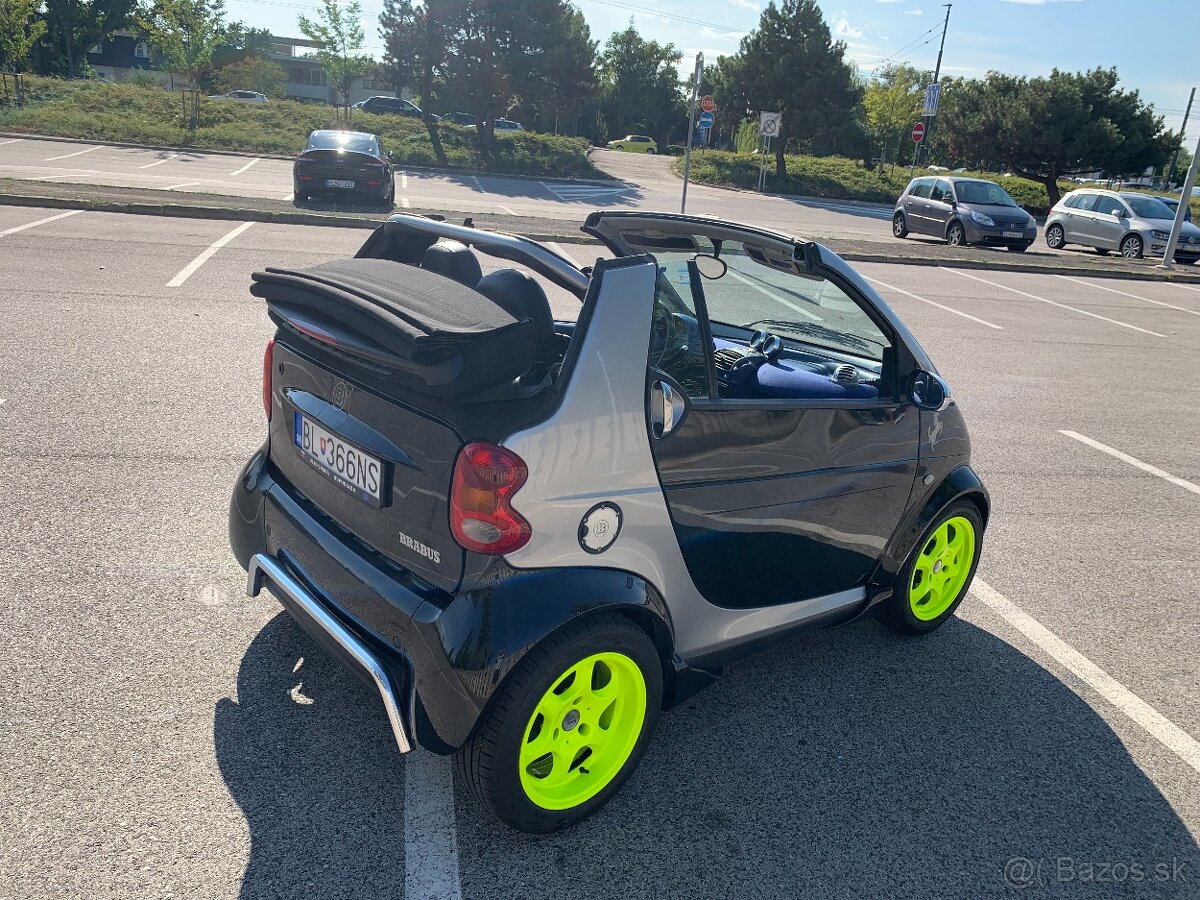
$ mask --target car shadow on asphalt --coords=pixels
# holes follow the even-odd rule
[[[514,833],[486,818],[458,784],[457,812],[464,898],[654,897],[979,898],[1033,885],[1032,895],[1194,897],[1200,865],[1195,839],[1104,720],[1060,680],[1007,643],[960,618],[925,639],[900,640],[872,622],[796,637],[730,667],[717,685],[664,715],[640,769],[608,807],[566,834],[537,838]],[[219,703],[214,723],[220,770],[249,823],[252,844],[241,896],[399,896],[404,881],[403,758],[395,751],[379,701],[335,665],[283,614],[258,634],[244,658],[237,680],[238,699]]]

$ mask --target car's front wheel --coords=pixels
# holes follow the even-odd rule
[[[1065,232],[1062,226],[1058,224],[1052,224],[1046,229],[1045,236],[1046,244],[1052,249],[1061,249],[1066,245],[1065,236]]]
[[[1120,250],[1122,256],[1129,259],[1138,259],[1143,257],[1143,243],[1141,237],[1135,234],[1129,234],[1121,241]]]
[[[961,223],[956,221],[951,223],[947,230],[947,243],[952,246],[965,246],[967,243],[965,229]]]
[[[898,238],[904,239],[909,233],[903,212],[897,211],[893,218],[893,235]]]
[[[475,796],[504,823],[526,833],[547,833],[567,828],[598,810],[614,796],[641,758],[656,724],[663,693],[662,663],[654,645],[642,628],[620,615],[602,615],[566,626],[529,652],[505,683],[486,716],[459,753],[460,770]]]
[[[656,151],[652,148],[647,148],[645,152],[648,155],[655,155]]]
[[[892,629],[903,634],[918,635],[934,630],[952,616],[968,590],[975,573],[979,558],[983,533],[982,519],[977,506],[968,499],[951,504],[927,529],[895,581],[892,597],[886,602],[882,620]]]

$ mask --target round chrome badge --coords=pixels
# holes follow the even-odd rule
[[[615,504],[605,502],[597,505],[588,511],[581,521],[578,534],[579,543],[584,550],[593,554],[603,553],[614,543],[619,535],[622,523],[622,512]]]

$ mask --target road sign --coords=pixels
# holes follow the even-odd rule
[[[710,95],[706,95],[701,99],[700,104],[701,110],[704,112],[711,112],[715,110],[715,105],[714,98]]]
[[[715,117],[712,111],[703,111],[699,117],[698,122],[699,128],[710,128],[714,124]]]
[[[762,112],[760,115],[760,125],[759,132],[761,136],[774,137],[780,135],[782,114],[781,112]]]
[[[921,122],[917,122],[913,127],[911,136],[913,141],[917,143],[921,142],[925,134],[925,125]]]
[[[940,95],[940,83],[933,83],[927,86],[924,97],[923,106],[923,116],[932,116],[936,115],[937,108]]]

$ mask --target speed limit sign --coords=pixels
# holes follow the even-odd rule
[[[761,136],[774,137],[780,135],[782,114],[781,112],[762,112],[760,115],[760,127],[759,132]]]

